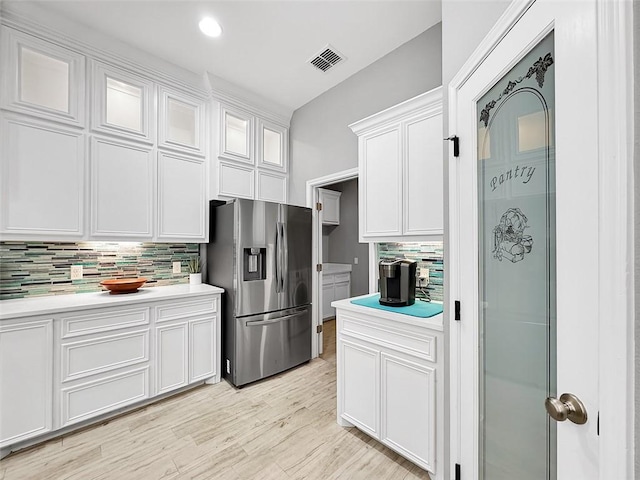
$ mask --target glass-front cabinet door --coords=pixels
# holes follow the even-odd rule
[[[258,146],[257,150],[258,154],[258,166],[286,173],[288,160],[287,156],[288,128],[260,119],[258,121],[258,132],[257,136]]]
[[[158,142],[159,146],[199,155],[205,155],[205,106],[204,102],[194,97],[172,91],[164,87],[159,87],[159,137]]]
[[[233,108],[228,106],[222,105],[220,111],[221,128],[220,135],[220,145],[219,156],[231,160],[254,164],[253,143],[254,117],[250,114],[239,109]]]
[[[2,94],[2,107],[8,109],[74,125],[82,126],[84,122],[85,57],[72,51],[14,30],[2,25],[2,41],[4,58],[2,71],[4,87]]]
[[[146,142],[153,143],[154,132],[153,97],[153,83],[142,78],[97,62],[93,62],[92,67],[94,88],[92,102],[92,130],[128,137]]]
[[[479,282],[479,345],[480,387],[479,477],[483,480],[552,480],[556,478],[556,422],[548,417],[544,407],[545,398],[556,396],[556,229],[554,123],[555,108],[554,37],[552,32],[518,62],[511,70],[477,101]]]

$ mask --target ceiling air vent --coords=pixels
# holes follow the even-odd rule
[[[311,65],[320,70],[326,72],[333,67],[333,66],[346,59],[342,54],[338,52],[331,46],[327,45],[322,51],[313,57],[308,61]]]

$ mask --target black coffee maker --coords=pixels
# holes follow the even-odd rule
[[[380,260],[379,265],[380,298],[379,302],[383,305],[398,307],[411,305],[415,303],[415,294],[416,280],[417,262],[412,260],[404,259],[399,259],[395,260]]]

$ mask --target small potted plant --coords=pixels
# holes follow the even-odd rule
[[[199,256],[195,256],[188,260],[189,280],[189,284],[201,284],[202,280],[201,265]]]

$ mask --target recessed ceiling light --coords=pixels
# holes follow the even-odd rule
[[[212,37],[217,37],[221,35],[222,31],[221,27],[216,20],[210,17],[204,17],[199,23],[199,27],[202,32],[206,35]]]

